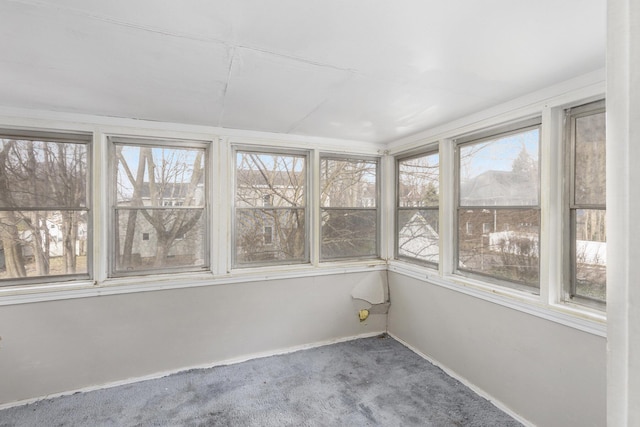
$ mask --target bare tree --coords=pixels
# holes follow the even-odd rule
[[[236,260],[241,263],[245,262],[304,259],[305,253],[305,231],[306,159],[300,156],[245,152],[238,152],[236,174],[237,185],[236,192]],[[270,229],[273,236],[265,236],[265,229]]]
[[[204,209],[202,200],[196,200],[198,196],[197,188],[203,184],[204,170],[204,150],[146,146],[128,147],[130,159],[123,153],[124,145],[116,145],[116,152],[118,163],[119,197],[119,211],[126,212],[126,224],[124,230],[124,240],[119,235],[117,242],[123,241],[122,248],[118,250],[118,269],[133,269],[143,267],[142,260],[134,259],[133,254],[136,247],[142,244],[135,239],[137,229],[148,230],[147,223],[154,233],[154,254],[145,263],[152,267],[166,266],[170,251],[177,239],[184,236],[199,224]],[[131,161],[135,162],[135,176],[129,164]],[[192,247],[189,251],[197,250]]]
[[[377,254],[377,162],[369,160],[330,157],[321,159],[321,253],[323,259],[339,258],[359,256],[372,256]]]
[[[177,236],[183,235],[197,224],[202,214],[202,210],[192,211],[183,210],[167,212],[163,210],[148,210],[144,209],[140,211],[145,218],[155,229],[158,241],[154,266],[155,268],[164,264],[170,248]],[[178,182],[179,171],[176,166],[183,168],[187,165],[163,161],[158,175],[156,172],[156,166],[152,155],[148,151],[146,155],[149,187],[152,206],[158,207],[167,182]],[[184,199],[184,204],[190,206],[195,194],[195,190],[203,174],[202,161],[203,151],[199,150],[194,161],[191,176]],[[148,147],[142,149],[151,151]],[[160,178],[158,183],[155,181]]]
[[[27,276],[23,258],[17,226],[17,219],[14,211],[10,210],[0,210],[0,236],[4,250],[5,264],[8,277],[14,278]],[[1,141],[3,142],[0,146],[0,207],[10,207],[14,206],[10,189],[10,178],[7,173],[8,155],[10,151],[15,143],[14,141]]]
[[[399,161],[398,166],[398,202],[397,223],[398,255],[429,262],[438,262],[439,248],[439,157],[438,153],[434,153]]]
[[[573,191],[572,210],[572,226],[574,227],[575,239],[572,243],[574,252],[573,290],[576,295],[606,301],[606,143],[606,123],[604,110],[575,118],[572,139],[573,168],[574,176],[570,177]]]
[[[122,154],[123,145],[116,148],[116,155],[119,162],[130,182],[135,183],[130,201],[132,207],[143,207],[142,196],[142,189],[144,178],[146,159],[146,151],[140,150],[140,156],[138,160],[137,172],[135,176],[132,173],[126,160]],[[128,269],[133,267],[132,262],[132,258],[138,209],[130,209],[127,216],[126,232],[122,251],[116,251],[119,255],[119,264],[124,269]],[[121,239],[116,239],[117,243]]]
[[[65,206],[80,206],[86,202],[86,178],[83,172],[87,169],[84,159],[85,152],[84,148],[77,144],[67,145],[57,144],[57,157],[54,163],[55,165],[56,175],[61,181],[57,191],[59,200],[63,201]],[[65,269],[66,273],[75,273],[77,269],[77,252],[76,243],[78,240],[78,229],[80,213],[76,210],[65,210],[60,213],[62,215]],[[77,179],[82,176],[85,179]]]
[[[7,268],[7,276],[12,278],[23,277],[27,275],[71,274],[76,272],[79,212],[86,207],[85,193],[86,177],[86,150],[84,144],[65,143],[31,140],[1,139],[2,153],[0,157],[0,168],[4,187],[1,196],[3,211],[3,228],[12,230],[4,233],[3,245],[7,266],[22,265],[21,269]],[[59,225],[63,233],[63,245],[56,256],[60,255],[64,257],[64,264],[51,270],[51,239],[49,223],[57,229]],[[29,248],[29,258],[33,258],[33,267],[27,268],[30,262],[22,253]]]

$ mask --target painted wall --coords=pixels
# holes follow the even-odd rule
[[[640,286],[640,270],[636,267],[640,256],[640,223],[637,218],[640,207],[640,169],[637,164],[640,157],[640,1],[608,0],[607,5],[607,184],[607,242],[608,246],[607,287],[608,349],[608,426],[640,426]]]
[[[389,289],[391,301],[388,329],[390,333],[499,401],[514,413],[538,426],[606,426],[606,339],[483,300],[393,272],[389,272]]]
[[[386,270],[345,274],[144,292],[4,306],[0,306],[0,405],[62,392],[192,367],[248,358],[361,335],[380,333],[386,331],[386,314],[373,314],[362,324],[357,317],[357,310],[364,307],[362,301],[352,299],[351,292],[359,284],[386,285]]]

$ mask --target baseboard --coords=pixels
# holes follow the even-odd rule
[[[525,426],[530,427],[535,427],[535,425],[514,412],[502,402],[459,375],[442,364],[408,343],[393,334],[394,333],[387,332],[388,335],[418,355],[444,371],[448,375],[457,380],[477,394],[487,400],[499,409],[512,417]]]
[[[121,386],[143,381],[161,378],[174,374],[194,369],[206,369],[218,366],[230,365],[261,358],[292,353],[303,350],[310,349],[352,340],[373,337],[385,333],[382,329],[381,331],[338,338],[324,341],[320,341],[276,350],[249,354],[205,364],[193,365],[176,369],[159,372],[143,376],[130,378],[81,388],[18,401],[0,404],[0,410],[29,404],[48,399],[93,391]]]

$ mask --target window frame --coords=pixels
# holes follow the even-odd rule
[[[176,139],[161,137],[138,137],[107,135],[107,151],[109,155],[106,184],[108,188],[108,217],[106,226],[109,231],[108,237],[107,278],[111,279],[135,276],[150,276],[164,274],[174,274],[194,272],[206,272],[211,271],[211,243],[210,234],[212,218],[210,206],[211,170],[211,163],[210,158],[211,142],[199,140]],[[118,210],[117,189],[117,164],[115,152],[118,145],[159,148],[192,149],[198,149],[203,150],[204,168],[204,185],[205,189],[203,193],[205,200],[202,209],[204,218],[202,220],[203,264],[198,266],[182,266],[158,268],[138,269],[129,271],[117,270],[116,265],[117,258],[116,231],[116,214]],[[152,209],[165,210],[175,210],[176,206],[162,206]],[[196,207],[176,207],[180,209],[196,209]]]
[[[535,117],[478,131],[452,140],[454,153],[453,163],[454,177],[454,201],[452,222],[453,226],[452,238],[453,242],[452,263],[453,274],[471,279],[475,279],[487,284],[520,291],[539,296],[542,287],[541,262],[543,256],[540,251],[542,237],[542,221],[543,217],[541,188],[542,184],[542,116]],[[539,216],[537,229],[538,239],[538,287],[530,286],[520,282],[507,280],[490,275],[460,268],[460,239],[459,216],[461,210],[484,210],[537,210]],[[460,192],[461,178],[460,150],[463,146],[495,140],[529,131],[538,128],[538,188],[537,205],[506,205],[484,206],[461,206],[460,201],[461,196]]]
[[[86,158],[85,207],[76,209],[67,207],[45,208],[26,208],[16,207],[0,209],[4,211],[82,211],[86,212],[87,222],[86,273],[80,273],[40,276],[31,276],[16,278],[0,279],[0,289],[9,289],[16,286],[58,284],[63,282],[92,280],[94,275],[93,268],[94,249],[93,226],[93,199],[91,190],[93,183],[93,139],[90,133],[81,132],[26,130],[20,129],[0,128],[0,138],[5,139],[15,138],[16,139],[69,144],[85,144]]]
[[[63,274],[42,276],[30,276],[15,278],[0,279],[0,289],[9,289],[14,286],[56,283],[80,280],[90,280],[93,276],[93,235],[92,228],[93,214],[91,193],[90,189],[92,185],[92,139],[90,134],[81,133],[16,130],[1,128],[0,133],[0,139],[15,139],[70,144],[85,144],[86,158],[85,207],[79,208],[60,207],[60,206],[44,208],[14,207],[6,207],[0,208],[3,211],[28,211],[32,212],[43,211],[82,211],[86,213],[87,223],[86,273]]]
[[[311,180],[312,174],[311,151],[292,148],[288,149],[264,145],[254,145],[232,144],[230,152],[232,157],[230,163],[233,167],[232,174],[232,186],[230,205],[230,251],[229,255],[232,270],[277,266],[297,266],[311,263],[310,245],[311,219],[311,200],[312,184]],[[304,207],[287,207],[279,208],[273,206],[273,199],[270,207],[264,207],[261,199],[260,206],[250,207],[239,209],[264,210],[283,210],[304,209],[304,257],[300,260],[286,260],[247,262],[237,262],[237,235],[236,231],[237,215],[236,199],[238,187],[237,156],[239,152],[246,153],[300,157],[304,158]]]
[[[265,245],[272,245],[273,243],[273,227],[271,226],[264,226],[263,228],[264,232],[263,233],[264,235],[263,240]]]
[[[395,212],[393,231],[394,229],[394,258],[398,260],[405,261],[410,263],[424,266],[438,270],[441,264],[442,250],[441,246],[442,242],[441,231],[439,231],[438,245],[438,262],[434,262],[404,255],[399,255],[399,212],[403,210],[424,210],[433,211],[438,214],[438,222],[440,222],[440,210],[442,206],[441,178],[442,176],[442,156],[438,145],[429,147],[425,150],[415,151],[411,151],[395,158],[395,199],[394,214]],[[400,194],[399,190],[400,180],[400,162],[410,160],[422,157],[426,157],[438,154],[438,206],[412,207],[400,207]],[[441,229],[439,224],[439,230]]]
[[[375,208],[367,207],[358,208],[350,207],[326,208],[322,206],[322,199],[321,188],[318,196],[318,205],[319,213],[318,217],[319,225],[318,248],[319,256],[319,262],[333,262],[347,260],[355,260],[380,259],[381,243],[381,211],[380,207],[381,195],[380,174],[381,166],[381,162],[379,157],[370,156],[342,155],[321,152],[319,156],[319,180],[318,185],[321,186],[322,182],[321,173],[322,175],[322,161],[325,160],[373,162],[376,168],[375,175],[376,182],[375,183],[376,188],[375,193]],[[375,254],[371,255],[356,255],[336,257],[323,257],[322,250],[322,240],[323,236],[322,229],[322,214],[325,209],[331,210],[362,211],[368,211],[375,210],[376,213]]]
[[[566,303],[573,303],[598,310],[606,310],[606,293],[604,302],[598,299],[576,294],[576,246],[577,234],[576,211],[581,209],[592,210],[604,210],[606,216],[606,204],[583,204],[575,202],[576,145],[576,119],[602,113],[606,113],[606,99],[601,99],[580,104],[564,109],[564,131],[563,135],[564,151],[564,164],[563,223],[564,234],[563,245],[563,279],[562,300]]]

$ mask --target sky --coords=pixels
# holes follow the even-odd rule
[[[476,144],[469,144],[462,146],[460,150],[461,162],[461,176],[467,179],[471,179],[489,170],[502,171],[511,171],[513,162],[518,156],[523,146],[523,144],[529,156],[535,161],[539,160],[539,128],[535,128],[524,132]],[[469,158],[468,156],[469,152],[474,154]]]
[[[198,150],[193,148],[153,147],[152,151],[155,164],[161,166],[163,158],[175,165],[186,163],[191,166],[195,160]],[[122,154],[130,169],[132,174],[136,174],[138,167],[140,152],[140,146],[130,145],[122,145]],[[118,189],[123,197],[130,197],[133,191],[133,186],[126,174],[121,164],[118,164]],[[170,180],[170,182],[189,182],[191,178],[192,167],[187,167],[180,176]],[[145,167],[145,175],[144,182],[148,182],[147,170]],[[175,167],[168,167],[175,170]]]

